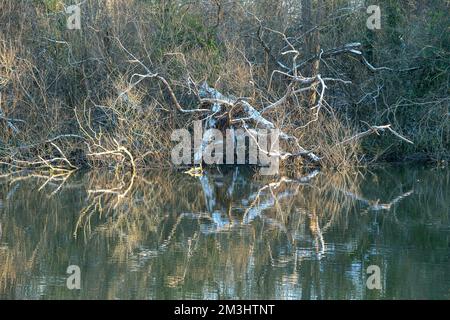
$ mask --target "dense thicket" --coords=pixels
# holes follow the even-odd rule
[[[336,166],[354,164],[370,160],[449,160],[450,29],[449,1],[345,0],[266,0],[254,1],[232,0],[86,0],[81,5],[81,30],[68,30],[66,24],[68,15],[62,2],[57,0],[0,0],[0,145],[3,162],[34,161],[59,157],[73,159],[73,165],[109,163],[110,159],[98,157],[98,153],[130,155],[138,166],[170,163],[170,131],[176,128],[188,127],[193,120],[203,118],[201,114],[184,114],[177,111],[176,102],[184,109],[195,109],[205,104],[199,101],[198,88],[203,81],[226,95],[243,98],[260,111],[286,96],[279,105],[266,113],[273,123],[298,139],[303,147],[321,156],[323,165]],[[289,78],[294,72],[305,78],[330,77],[322,102],[320,82],[313,81],[310,89],[287,95],[292,88]],[[374,126],[387,124],[415,144],[408,144],[394,135],[374,135],[341,143]],[[377,4],[381,9],[381,30],[371,30],[366,26],[368,5]],[[150,72],[162,77],[138,78]]]

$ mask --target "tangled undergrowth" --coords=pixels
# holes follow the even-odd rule
[[[385,13],[382,30],[374,31],[366,29],[366,3],[343,0],[329,1],[293,1],[213,1],[87,0],[80,5],[82,16],[82,30],[68,30],[66,24],[67,16],[63,2],[56,0],[0,0],[0,159],[3,167],[12,170],[34,169],[64,176],[81,167],[110,167],[133,176],[142,168],[172,166],[170,153],[174,143],[169,139],[174,129],[191,128],[193,121],[202,119],[206,126],[211,117],[217,118],[217,127],[222,130],[234,126],[260,127],[261,123],[281,129],[285,137],[281,147],[287,155],[282,163],[288,168],[310,165],[334,168],[349,167],[376,161],[418,160],[440,162],[449,159],[449,113],[450,45],[448,15],[440,14],[449,8],[446,2],[431,3],[420,7],[412,2],[402,4],[389,0],[380,1]],[[200,91],[207,84],[214,96],[202,96]],[[213,111],[217,106],[223,113]]]

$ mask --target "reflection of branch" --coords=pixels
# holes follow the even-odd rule
[[[308,214],[308,215],[310,219],[310,229],[315,238],[316,244],[316,248],[318,254],[319,252],[322,256],[325,252],[326,248],[322,230],[321,230],[318,217],[315,213],[311,214]],[[319,247],[320,245],[320,251],[319,249],[318,245]]]
[[[414,192],[415,191],[411,190],[403,194],[398,196],[388,203],[379,203],[379,200],[373,201],[375,200],[369,200],[355,194],[351,192],[345,190],[337,189],[340,191],[353,199],[363,203],[367,205],[368,206],[370,210],[376,211],[383,210],[390,210],[394,204],[395,205],[403,199],[413,194]]]
[[[181,284],[184,283],[190,263],[193,252],[193,248],[192,250],[193,245],[193,241],[198,241],[198,235],[197,233],[190,239],[188,239],[188,248],[185,260],[185,265],[183,270],[183,274],[180,276],[174,275],[176,276],[167,276],[166,280],[169,287],[176,287]]]
[[[44,179],[44,183],[38,188],[38,192],[39,191],[43,190],[45,186],[50,185],[54,186],[57,188],[49,194],[52,196],[61,190],[68,180],[76,170],[64,170],[60,170],[48,171],[33,171],[23,170],[11,172],[6,174],[0,175],[0,178],[11,178],[10,185],[20,181],[34,178],[39,180]],[[19,184],[8,193],[7,199],[9,199],[14,193]]]
[[[284,177],[275,182],[272,182],[258,189],[258,191],[241,200],[243,202],[252,202],[245,211],[241,219],[237,220],[233,220],[228,217],[223,217],[220,213],[224,210],[216,209],[218,201],[216,197],[215,186],[209,181],[207,173],[200,178],[207,209],[210,215],[208,219],[214,227],[202,232],[211,233],[216,233],[228,229],[235,224],[244,225],[248,225],[258,217],[272,225],[276,226],[285,231],[283,224],[273,219],[269,219],[263,215],[264,211],[274,207],[281,198],[289,198],[296,194],[288,191],[282,193],[274,196],[272,192],[268,193],[271,197],[265,201],[261,201],[261,196],[265,190],[274,190],[280,187],[283,183],[306,184],[317,175],[319,171],[315,170],[307,176],[296,179],[292,179]],[[237,179],[235,171],[231,185],[227,189],[228,196],[234,194],[234,187],[238,185],[235,180]],[[204,214],[196,216],[190,215],[195,219],[205,218]]]
[[[392,205],[397,203],[402,200],[402,199],[407,197],[413,194],[414,192],[414,190],[412,190],[410,191],[405,193],[397,197],[391,201],[391,203]]]
[[[123,188],[106,189],[98,190],[90,190],[89,193],[110,193],[117,194],[119,199],[124,198],[131,190],[133,186],[136,175],[136,167],[134,159],[131,153],[124,147],[117,144],[117,150],[108,151],[88,154],[88,156],[93,156],[114,155],[124,156],[124,154],[129,158],[132,168],[132,175],[127,187],[124,191]]]
[[[258,216],[262,216],[263,211],[273,207],[276,203],[276,202],[282,198],[295,195],[296,193],[295,191],[294,194],[287,192],[280,194],[276,198],[273,194],[272,190],[276,189],[284,183],[290,183],[297,184],[301,185],[306,184],[312,179],[319,174],[320,170],[314,170],[313,172],[304,177],[295,179],[284,177],[282,177],[279,181],[270,183],[260,188],[256,194],[255,199],[249,207],[245,212],[242,220],[244,224],[248,224]],[[266,190],[268,188],[271,192],[272,197],[275,201],[268,200],[262,204],[260,203],[256,205],[257,202],[259,202],[262,192]],[[248,213],[253,210],[255,210],[252,215],[248,219]],[[250,199],[253,195],[249,197]]]

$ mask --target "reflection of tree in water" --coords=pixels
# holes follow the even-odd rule
[[[392,239],[391,244],[410,237],[411,226],[430,217],[441,226],[446,225],[448,217],[435,217],[433,203],[438,206],[437,210],[446,211],[438,203],[445,203],[445,187],[448,181],[443,178],[432,184],[415,184],[419,173],[392,178],[375,174],[353,175],[312,172],[296,177],[271,179],[253,176],[238,169],[221,170],[193,178],[180,174],[152,174],[135,180],[131,191],[124,198],[108,192],[88,192],[114,188],[116,176],[91,173],[65,182],[57,194],[50,195],[58,185],[48,185],[38,193],[39,184],[20,180],[20,186],[6,181],[2,186],[3,213],[0,217],[3,233],[0,244],[0,293],[12,295],[11,278],[15,284],[35,282],[36,295],[42,288],[42,282],[46,282],[48,292],[65,296],[69,294],[62,288],[65,268],[70,264],[78,264],[87,272],[82,283],[91,290],[81,292],[85,297],[196,298],[287,298],[333,298],[366,297],[364,277],[365,268],[371,264],[385,264],[385,246],[379,240]],[[415,202],[404,201],[402,205],[415,214],[405,215],[405,210],[397,212],[400,202],[410,195],[414,185],[414,197],[425,197],[431,205],[430,211],[419,212],[410,208]],[[33,279],[33,274],[56,274],[60,277]],[[14,202],[3,198],[15,188]],[[436,232],[430,231],[430,237],[439,238]],[[435,239],[440,247],[443,240]]]

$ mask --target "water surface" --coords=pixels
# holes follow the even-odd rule
[[[131,181],[129,176],[119,178],[112,173],[91,172],[50,179],[44,175],[31,174],[6,176],[0,179],[0,299],[331,299],[450,299],[450,173],[447,168],[401,167],[385,167],[353,173],[308,172],[291,177],[259,177],[241,168],[226,168],[207,172],[201,178],[168,171],[150,172]],[[81,271],[81,290],[69,290],[66,285],[68,265],[78,265]],[[369,290],[366,285],[367,267],[380,266],[382,290]]]

